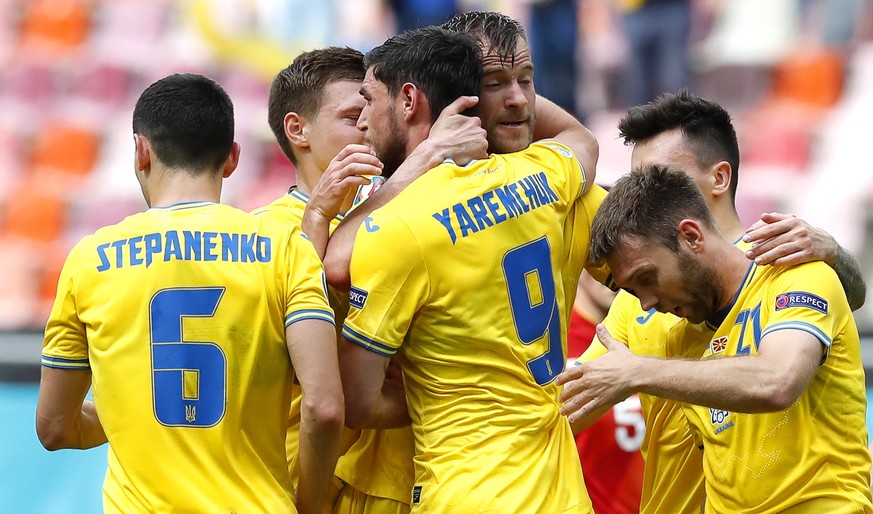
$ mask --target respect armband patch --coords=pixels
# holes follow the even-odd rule
[[[368,294],[368,292],[364,290],[355,287],[351,287],[349,294],[349,300],[350,306],[360,309],[364,307]]]
[[[812,309],[827,315],[828,309],[828,301],[814,294],[803,292],[788,292],[777,296],[775,302],[775,310],[777,311],[792,307],[799,307]]]

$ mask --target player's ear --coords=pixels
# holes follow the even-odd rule
[[[309,146],[308,139],[309,125],[307,120],[299,114],[295,112],[290,112],[285,115],[283,123],[285,135],[289,142],[295,147],[308,148]]]
[[[151,161],[151,150],[150,143],[146,137],[135,133],[133,134],[135,145],[135,171],[146,173],[150,171]]]
[[[235,141],[232,146],[230,154],[225,162],[224,167],[222,173],[223,178],[228,178],[238,166],[240,153],[240,145]]]
[[[428,102],[423,91],[414,84],[410,83],[404,83],[401,89],[401,97],[403,101],[403,107],[404,117],[408,122],[418,116],[430,116]]]
[[[690,219],[683,219],[678,226],[678,235],[681,245],[687,245],[692,253],[698,253],[703,250],[705,236],[701,226],[696,220]]]
[[[732,172],[731,165],[726,161],[721,161],[712,168],[712,196],[719,196],[730,192],[730,186],[732,178]]]

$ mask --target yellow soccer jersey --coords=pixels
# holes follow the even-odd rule
[[[61,274],[56,300],[46,328],[42,365],[67,369],[91,369],[94,403],[109,442],[109,466],[103,490],[106,512],[295,512],[291,485],[282,451],[291,396],[292,368],[285,340],[285,326],[304,319],[334,320],[325,294],[323,270],[314,250],[298,230],[270,223],[228,206],[207,202],[194,202],[147,210],[84,238],[71,252]]]
[[[559,414],[558,389],[553,380],[563,370],[566,339],[566,298],[560,273],[566,257],[563,234],[572,205],[583,189],[584,177],[579,163],[567,148],[555,143],[537,143],[516,154],[498,155],[460,167],[450,163],[441,165],[418,179],[396,198],[365,220],[357,235],[350,269],[352,279],[351,306],[343,334],[350,340],[384,356],[400,357],[415,440],[415,485],[412,492],[412,512],[493,513],[591,512],[573,439],[567,420]]]
[[[775,413],[747,414],[682,404],[688,419],[699,433],[704,445],[704,468],[706,479],[706,512],[722,512],[763,514],[780,512],[817,513],[843,513],[872,512],[869,477],[871,463],[867,447],[865,376],[861,361],[858,331],[841,285],[832,269],[820,261],[787,268],[752,265],[732,305],[722,312],[724,316],[711,339],[704,358],[717,359],[740,355],[757,355],[760,342],[769,334],[781,330],[795,330],[810,333],[822,343],[825,355],[808,388],[791,407]],[[679,329],[670,333],[670,340],[683,337]]]
[[[644,514],[654,514],[664,512],[698,514],[703,501],[703,480],[702,455],[694,441],[686,419],[680,407],[676,402],[645,394],[639,394],[647,431],[640,448],[645,462],[640,510]],[[696,348],[689,346],[689,355],[671,354],[666,344],[666,334],[680,319],[671,314],[654,311],[643,311],[637,298],[624,290],[619,290],[603,323],[616,340],[626,342],[634,354],[662,358],[683,356],[698,359],[705,349],[706,342]],[[606,352],[605,347],[595,338],[592,344],[578,361],[590,361]]]
[[[566,300],[566,305],[572,306],[575,300],[578,283],[584,267],[597,280],[613,290],[617,289],[612,279],[608,266],[604,264],[598,267],[586,266],[590,239],[590,230],[594,216],[607,195],[607,191],[594,183],[572,206],[570,217],[574,221],[565,225],[566,256],[562,270]],[[568,309],[568,321],[570,309]]]
[[[341,452],[335,472],[336,476],[359,491],[374,496],[396,500],[408,504],[413,480],[413,450],[411,429],[407,427],[393,430],[344,430],[340,446]],[[309,200],[308,195],[292,187],[286,195],[259,209],[252,211],[256,215],[286,225],[301,226],[304,212]],[[286,441],[286,455],[295,488],[300,474],[298,459],[301,391],[299,384],[295,382],[292,387],[294,393],[289,418],[289,426]],[[338,331],[342,329],[342,324],[348,311],[348,295],[329,286],[329,299],[335,313]],[[345,216],[341,213],[330,223],[330,231],[334,230]],[[357,204],[367,199],[358,195]]]
[[[695,514],[699,513],[704,495],[704,482],[702,456],[683,411],[677,402],[641,393],[640,398],[647,431],[640,448],[645,462],[640,510],[641,514],[655,514],[663,512]],[[657,312],[654,308],[644,312],[637,297],[624,290],[620,290],[613,301],[603,324],[615,339],[626,343],[634,354],[660,358],[701,358],[714,328],[703,325],[687,331],[683,345],[667,345],[667,335],[680,320],[672,314]],[[606,349],[596,337],[578,362],[590,361],[606,353]],[[739,239],[734,244],[744,250],[751,246]]]

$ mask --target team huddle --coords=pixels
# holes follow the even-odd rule
[[[223,183],[240,161],[231,99],[218,84],[200,75],[170,75],[146,88],[133,110],[135,173],[149,209],[81,239],[67,257],[45,333],[36,426],[46,449],[89,448],[109,442],[109,465],[103,489],[105,512],[286,512],[352,514],[451,513],[612,513],[593,493],[598,470],[581,466],[574,435],[588,429],[618,403],[638,393],[645,423],[641,493],[631,503],[644,513],[872,513],[864,373],[852,310],[862,306],[866,290],[856,261],[830,236],[789,215],[766,214],[750,228],[742,225],[735,209],[739,162],[736,133],[724,108],[683,90],[629,110],[618,130],[634,151],[629,170],[608,192],[594,183],[599,146],[590,131],[560,107],[535,93],[530,52],[522,25],[501,13],[469,11],[435,27],[408,30],[366,53],[335,47],[304,52],[273,79],[268,106],[268,124],[296,172],[297,183],[277,200],[249,213],[219,203]],[[583,271],[618,292],[593,342],[581,357],[567,366],[567,327]]]

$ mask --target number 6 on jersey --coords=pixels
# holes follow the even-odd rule
[[[226,403],[226,358],[221,348],[213,342],[185,342],[182,331],[184,318],[193,317],[213,317],[224,291],[223,287],[190,289],[180,288],[160,290],[152,299],[150,306],[150,327],[152,359],[153,403],[155,417],[162,425],[206,428],[217,424],[224,415]]]

